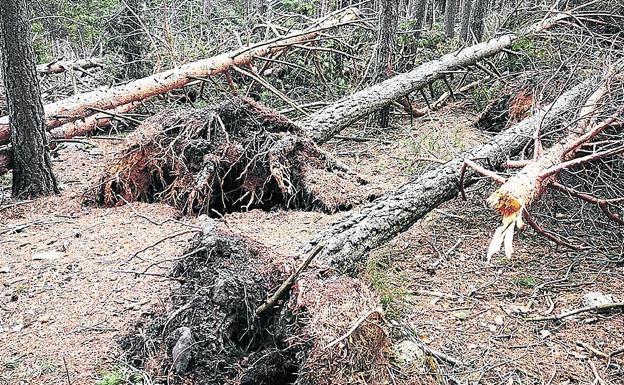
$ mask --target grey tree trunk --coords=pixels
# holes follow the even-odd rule
[[[423,28],[426,15],[427,0],[413,0],[413,7],[411,11],[411,14],[414,21],[414,27],[417,31],[415,33],[415,37],[418,39],[422,35],[421,31]]]
[[[586,82],[561,95],[557,101],[498,135],[489,142],[464,153],[434,170],[427,172],[419,178],[380,198],[329,227],[306,246],[304,252],[313,248],[318,244],[324,243],[323,249],[316,259],[320,262],[335,267],[344,272],[353,272],[366,257],[369,251],[382,245],[409,228],[422,217],[441,204],[456,197],[459,192],[460,169],[465,159],[487,159],[487,164],[497,167],[506,161],[508,157],[519,152],[528,144],[535,129],[539,125],[546,127],[564,122],[564,114],[575,109],[591,91],[591,82]],[[465,186],[476,183],[475,173],[469,170],[466,174]]]
[[[36,61],[32,41],[32,33],[30,23],[31,10],[28,0],[1,0],[0,5],[0,45],[3,81],[5,88],[11,134],[11,143],[14,150],[13,161],[13,195],[17,197],[36,197],[58,192],[57,182],[52,170],[51,160],[44,122],[44,113],[36,68]]]
[[[473,7],[471,12],[470,23],[470,28],[471,32],[468,37],[467,41],[472,41],[476,43],[480,42],[483,37],[487,5],[489,0],[474,0]]]
[[[461,20],[460,33],[460,37],[462,41],[468,41],[469,39],[471,16],[472,6],[473,0],[463,0],[461,8]]]
[[[147,43],[144,38],[145,32],[141,24],[142,11],[144,4],[144,0],[125,0],[122,4],[125,10],[120,14],[118,28],[120,35],[120,41],[125,64],[123,75],[125,79],[138,79],[149,75],[151,71],[151,67],[146,60],[146,51]]]
[[[396,31],[398,27],[398,12],[399,0],[387,0],[380,3],[379,29],[377,43],[376,62],[375,83],[381,82],[392,76],[393,60],[393,51]],[[377,121],[380,128],[387,128],[389,124],[390,110],[390,106],[384,106],[377,114]]]
[[[453,38],[455,35],[455,26],[456,14],[457,0],[446,0],[445,10],[444,17],[444,23],[445,35],[449,38]]]

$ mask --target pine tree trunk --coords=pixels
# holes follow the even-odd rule
[[[399,0],[389,0],[381,3],[379,22],[379,26],[376,70],[375,83],[381,82],[392,76],[392,67],[393,51],[396,31],[398,26],[398,10]],[[377,121],[380,128],[387,128],[389,124],[390,106],[386,106],[377,113]]]
[[[120,16],[119,25],[119,29],[125,64],[124,73],[124,78],[129,79],[138,79],[149,75],[151,71],[150,66],[146,60],[146,50],[145,52],[146,43],[144,37],[145,32],[141,24],[141,17],[144,0],[125,0],[122,4],[124,9]]]
[[[448,38],[453,38],[455,34],[455,26],[456,12],[457,0],[446,0],[445,10],[444,17],[444,23],[445,33]]]
[[[426,14],[426,10],[427,0],[413,0],[412,18],[414,19],[414,27],[417,31],[415,33],[415,37],[418,39],[421,35],[421,31],[423,28]]]
[[[463,153],[441,166],[426,173],[417,179],[384,196],[343,218],[321,233],[305,248],[304,253],[321,243],[325,245],[322,252],[317,257],[317,261],[344,271],[352,272],[357,270],[369,251],[382,245],[409,228],[417,221],[441,204],[456,197],[459,192],[459,180],[461,167],[465,159],[486,160],[489,166],[498,167],[511,156],[522,150],[529,142],[536,126],[548,127],[563,123],[565,114],[575,108],[591,90],[591,82],[585,82],[560,96],[556,102],[539,110],[532,116],[524,120],[493,138],[490,142]],[[469,170],[466,175],[465,187],[476,182],[475,173]]]
[[[35,56],[32,44],[32,34],[29,22],[31,12],[28,0],[1,0],[0,5],[0,47],[2,62],[2,74],[5,87],[9,118],[9,124],[12,131],[11,142],[14,150],[13,161],[13,194],[17,197],[35,197],[58,192],[57,182],[53,173],[44,123],[44,113],[36,68]]]
[[[471,15],[470,29],[471,31],[468,37],[468,41],[474,38],[476,44],[481,41],[483,37],[484,29],[484,21],[486,14],[486,9],[488,0],[474,0],[474,3]]]
[[[462,41],[467,41],[469,40],[471,17],[472,6],[473,0],[463,0],[462,4],[461,13],[461,18],[460,37]]]

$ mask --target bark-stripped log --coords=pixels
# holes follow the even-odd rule
[[[416,180],[407,184],[362,208],[329,227],[304,248],[306,252],[320,242],[325,242],[325,247],[317,259],[322,263],[334,266],[345,271],[351,271],[357,268],[358,264],[370,250],[380,246],[408,228],[440,204],[456,197],[460,189],[458,182],[462,165],[465,159],[488,159],[488,164],[499,166],[505,162],[509,156],[522,150],[531,139],[533,133],[538,125],[545,127],[556,124],[565,112],[570,111],[589,92],[589,83],[585,82],[560,96],[556,102],[540,110],[531,117],[527,118],[495,137],[489,142],[464,153],[436,169],[428,172]],[[475,182],[474,173],[469,172],[466,176],[466,186]]]
[[[103,67],[105,62],[103,58],[90,58],[86,59],[81,59],[69,61],[55,61],[45,64],[37,65],[37,72],[40,74],[58,74],[67,71],[68,69],[73,70],[86,70],[92,68],[99,67]]]
[[[321,32],[334,27],[351,23],[357,19],[357,10],[349,9],[333,17],[324,18],[315,25],[303,31],[295,32],[285,36],[191,63],[119,86],[95,90],[91,92],[85,93],[44,106],[47,128],[53,128],[86,117],[93,113],[93,108],[104,110],[110,110],[119,106],[142,100],[152,96],[165,93],[185,86],[198,77],[209,77],[225,72],[233,66],[245,66],[251,63],[256,56],[266,56],[286,50],[289,46],[306,42],[315,37]],[[0,144],[6,143],[10,136],[8,116],[0,118]]]
[[[453,71],[474,64],[479,61],[494,55],[511,46],[516,39],[527,34],[538,32],[552,26],[567,16],[560,14],[554,17],[533,25],[519,34],[506,34],[492,39],[487,42],[477,44],[443,56],[439,59],[425,63],[411,71],[397,76],[346,97],[321,110],[300,122],[301,125],[317,143],[324,143],[340,131],[361,118],[370,114],[391,103],[404,97],[436,80],[443,78],[448,71]]]
[[[136,108],[142,102],[135,102],[117,107],[107,112],[103,112],[92,115],[86,118],[67,123],[61,126],[53,128],[49,132],[51,138],[58,139],[62,138],[67,139],[93,132],[97,129],[106,127],[110,125],[115,116],[128,112]]]

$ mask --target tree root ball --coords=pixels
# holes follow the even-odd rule
[[[290,298],[284,298],[278,306],[259,317],[255,315],[255,310],[288,274],[276,264],[284,265],[284,259],[243,238],[208,230],[191,246],[187,257],[179,261],[171,274],[184,282],[171,296],[171,309],[165,314],[146,320],[121,342],[131,364],[145,370],[156,383],[211,385],[223,384],[274,385],[296,384],[309,385],[371,383],[387,383],[388,342],[377,300],[360,281],[350,277],[326,276],[314,271],[308,272],[297,283]]]
[[[136,200],[149,202],[160,201],[178,208],[184,213],[224,213],[258,208],[269,209],[277,205],[288,208],[317,209],[331,212],[344,209],[369,198],[363,188],[365,182],[340,163],[335,161],[309,140],[298,126],[278,113],[248,98],[233,98],[215,106],[202,109],[188,109],[166,110],[146,120],[127,140],[121,151],[108,161],[103,172],[93,186],[90,199],[101,205],[113,206]]]

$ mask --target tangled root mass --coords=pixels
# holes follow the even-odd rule
[[[363,181],[329,157],[304,135],[298,126],[283,116],[247,98],[234,98],[213,107],[197,109],[166,110],[148,119],[130,136],[121,152],[110,161],[94,187],[94,201],[102,205],[112,206],[135,200],[150,202],[159,201],[175,206],[185,213],[223,213],[257,208],[268,209],[278,204],[288,208],[319,209],[331,211],[349,207],[358,200],[356,191]]]

